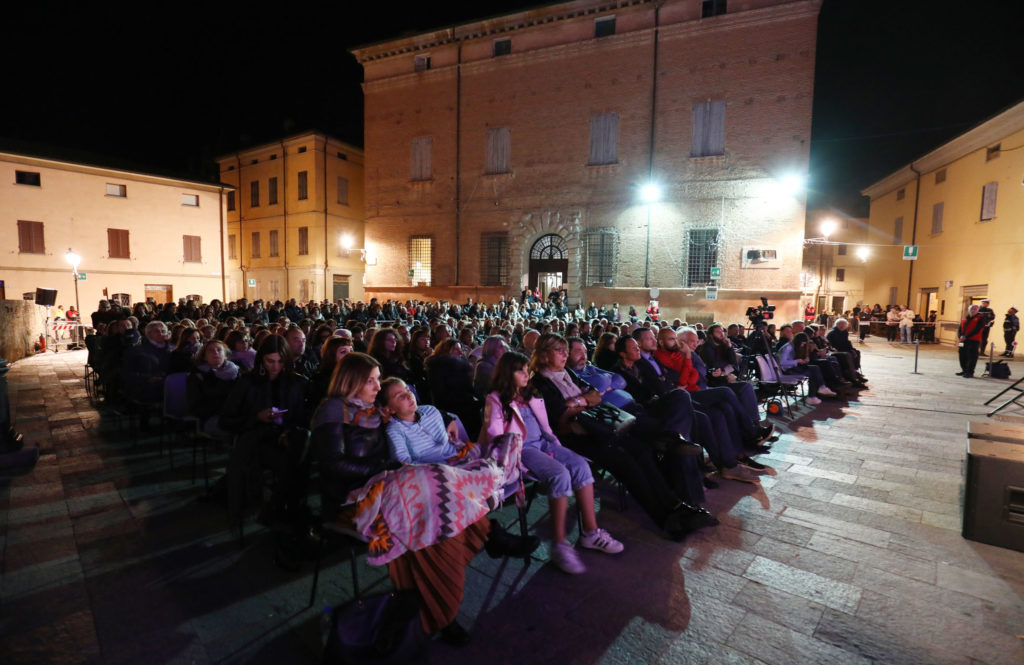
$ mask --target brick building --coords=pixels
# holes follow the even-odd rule
[[[795,315],[799,304],[804,212],[803,194],[785,190],[787,180],[807,175],[818,0],[666,0],[576,0],[358,48],[352,51],[364,68],[367,244],[380,259],[367,269],[368,295],[406,296],[518,294],[524,286],[567,284],[571,299],[644,304],[652,287],[659,289],[663,309],[671,315],[734,317],[763,294]],[[649,181],[660,185],[660,199],[644,203],[639,193]],[[707,285],[717,285],[717,300],[708,300]]]
[[[226,216],[227,238],[225,255],[228,297],[266,300],[363,298],[363,265],[360,249],[367,247],[363,242],[363,151],[320,133],[308,132],[218,158],[221,181],[238,189],[228,195]]]

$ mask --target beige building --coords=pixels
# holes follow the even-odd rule
[[[868,233],[868,219],[848,217],[831,210],[808,210],[806,222],[803,270],[801,281],[803,292],[802,307],[813,304],[817,312],[834,311],[841,314],[863,305],[865,293],[865,281],[871,250],[866,244]]]
[[[905,304],[916,312],[938,311],[940,340],[954,342],[957,324],[969,305],[988,296],[997,315],[996,330],[1001,329],[1002,316],[1011,305],[1021,307],[1022,295],[1019,281],[1024,258],[1024,188],[1022,184],[1024,162],[1024,101],[949,141],[862,191],[870,199],[869,238],[871,257],[867,263],[866,302]],[[917,260],[904,260],[905,246],[917,247]],[[993,337],[1001,342],[1001,333]]]
[[[376,256],[364,250],[363,151],[322,134],[305,133],[218,158],[221,181],[235,187],[237,192],[227,198],[226,270],[228,299],[313,300],[363,297],[364,262],[374,263]]]
[[[0,153],[0,229],[8,240],[0,254],[0,278],[6,298],[17,299],[39,288],[57,289],[57,304],[67,306],[75,303],[73,269],[65,257],[69,250],[80,256],[78,287],[81,308],[88,314],[102,297],[117,297],[124,305],[151,298],[161,303],[195,295],[207,301],[225,296],[222,256],[223,205],[228,188],[214,184],[189,181],[16,154]]]
[[[364,68],[367,241],[380,260],[367,271],[368,295],[406,297],[518,295],[522,287],[567,285],[571,300],[644,304],[655,288],[664,312],[670,316],[737,318],[763,294],[789,316],[800,308],[804,194],[788,187],[808,171],[818,0],[751,0],[741,3],[687,0],[575,0],[367,46],[352,51]],[[647,182],[661,187],[656,202],[644,201]]]

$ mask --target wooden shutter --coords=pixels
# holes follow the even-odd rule
[[[183,235],[183,240],[184,262],[201,262],[201,236]]]
[[[507,126],[488,130],[487,134],[486,157],[486,173],[491,174],[508,173],[510,169],[510,130]]]
[[[298,194],[297,198],[300,200],[304,200],[308,199],[308,171],[301,171],[296,175],[298,176],[297,181]]]
[[[45,254],[44,231],[43,223],[31,221],[18,220],[19,248],[20,253]]]
[[[596,165],[617,163],[617,145],[619,117],[617,113],[596,114],[591,117],[590,148],[590,155],[589,164]]]
[[[931,232],[933,234],[942,234],[943,226],[944,202],[938,202],[933,205],[932,225]]]
[[[275,257],[279,256],[279,234],[278,230],[271,230],[269,233],[269,257]]]
[[[309,227],[299,227],[298,232],[298,255],[309,255]]]
[[[998,182],[990,182],[984,186],[983,191],[981,214],[981,221],[995,219],[996,207]]]
[[[231,234],[228,238],[229,255],[229,259],[237,259],[237,239],[236,235]]]
[[[128,230],[116,229],[108,229],[108,256],[111,258],[130,258],[129,235]]]
[[[349,181],[347,178],[339,176],[337,179],[337,203],[345,205],[349,205]]]
[[[691,157],[724,155],[724,136],[725,102],[721,100],[704,101],[693,104],[693,116],[691,146]]]
[[[251,258],[261,258],[260,236],[260,232],[252,232],[251,237]]]
[[[432,137],[426,136],[413,139],[411,147],[411,179],[415,181],[424,180],[430,180],[432,177]]]
[[[898,245],[902,244],[903,238],[903,216],[896,218],[894,222],[893,241],[893,245]]]

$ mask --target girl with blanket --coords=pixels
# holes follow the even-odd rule
[[[583,531],[579,542],[583,547],[613,554],[623,551],[623,545],[597,525],[594,506],[593,477],[587,459],[560,444],[549,425],[545,405],[537,392],[529,383],[530,376],[527,356],[510,351],[499,358],[491,384],[494,390],[486,398],[481,447],[485,447],[492,440],[509,433],[518,433],[523,439],[522,464],[540,483],[544,493],[548,495],[552,518],[553,539],[552,562],[568,574],[582,574],[586,569],[575,550],[566,540],[566,517],[569,495],[574,494],[583,519]]]
[[[488,457],[459,468],[442,464],[404,465],[396,469],[388,467],[388,449],[384,441],[381,415],[374,403],[380,388],[380,364],[366,353],[348,353],[337,366],[325,399],[312,418],[312,440],[324,487],[325,512],[334,504],[346,503],[338,523],[350,523],[369,540],[369,563],[388,566],[389,575],[396,589],[416,589],[422,597],[421,619],[425,630],[455,645],[465,644],[470,636],[456,620],[463,593],[466,567],[478,551],[485,548],[490,556],[526,556],[538,545],[504,532],[496,522],[487,520],[488,511],[500,504],[508,473],[519,468],[520,439],[509,437]]]

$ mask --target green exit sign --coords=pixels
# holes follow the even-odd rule
[[[86,281],[87,277],[86,273],[84,272],[79,272],[78,271],[77,276],[78,281]]]
[[[903,246],[903,260],[917,260],[918,256],[918,246]]]
[[[710,272],[710,279],[721,279],[721,267],[711,267]]]

